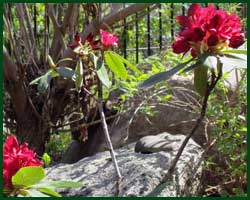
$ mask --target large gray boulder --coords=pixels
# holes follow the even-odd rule
[[[159,144],[157,147],[157,138],[154,138],[157,151],[155,148],[151,154],[150,149],[147,154],[141,153],[140,149],[135,151],[135,143],[130,144],[120,149],[116,149],[117,159],[123,178],[121,184],[120,196],[146,196],[154,190],[167,172],[171,162],[176,154],[178,149],[185,137],[184,135],[172,135],[168,133],[162,133],[158,139],[167,144],[170,148],[159,148]],[[79,197],[113,196],[117,196],[116,174],[114,168],[109,152],[105,151],[90,157],[87,157],[73,164],[58,164],[47,169],[47,180],[57,180],[74,181],[86,183],[86,187],[82,188],[58,189],[58,192],[64,196]],[[197,196],[199,191],[201,168],[200,163],[202,148],[191,139],[184,151],[177,165],[177,169],[175,170],[173,180],[167,185],[163,191],[158,194],[154,194],[154,196]],[[141,147],[145,146],[145,141],[138,141],[141,142]],[[153,143],[146,144],[152,147]]]

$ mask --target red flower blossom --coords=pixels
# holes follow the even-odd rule
[[[100,30],[101,38],[101,42],[105,48],[107,48],[111,46],[112,45],[117,46],[118,38],[116,35],[112,34],[101,29]]]
[[[241,24],[240,20],[238,16],[234,14],[229,14],[222,10],[216,10],[213,5],[203,8],[198,4],[192,4],[189,9],[187,16],[177,16],[177,20],[181,26],[181,31],[177,37],[177,40],[173,43],[172,47],[174,52],[178,54],[187,52],[191,49],[193,57],[206,51],[210,51],[210,52],[218,50],[223,47],[228,47],[237,48],[244,43],[244,34],[241,30]]]
[[[101,39],[99,39],[95,40],[93,34],[91,33],[87,36],[86,40],[93,50],[97,50],[102,49],[106,50],[107,49],[112,45],[117,46],[118,38],[116,35],[112,34],[101,29],[100,28],[100,33]],[[74,49],[78,47],[81,42],[81,38],[79,33],[77,32],[74,37],[74,41],[72,45],[67,45],[72,49]]]
[[[100,44],[100,39],[98,40],[94,40],[94,37],[92,33],[90,33],[87,38],[87,40],[93,50],[99,50],[101,48],[99,42]]]
[[[7,138],[3,147],[3,177],[4,181],[3,185],[8,188],[12,188],[11,178],[12,178],[20,168],[28,166],[41,166],[42,162],[39,160],[35,158],[35,152],[29,149],[27,143],[25,143],[19,146],[18,142],[15,136],[13,135],[12,135]]]
[[[74,49],[79,46],[79,43],[81,43],[81,37],[79,33],[80,32],[76,32],[74,36],[74,39],[73,44],[67,46],[70,47],[72,49]]]

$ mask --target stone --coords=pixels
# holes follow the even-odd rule
[[[157,152],[148,154],[138,153],[134,151],[135,143],[130,144],[115,150],[119,167],[123,178],[121,184],[120,196],[128,197],[131,196],[147,196],[153,191],[167,172],[171,162],[174,158],[178,149],[185,137],[184,135],[172,135],[168,133],[165,133],[158,136],[174,148],[168,149],[162,149],[158,148]],[[100,197],[117,196],[116,175],[109,151],[98,153],[91,157],[87,157],[73,164],[59,164],[46,169],[47,174],[45,181],[54,180],[73,181],[87,183],[86,187],[78,188],[57,189],[57,192],[66,197]],[[173,180],[165,187],[163,191],[154,195],[155,196],[175,197],[178,196],[195,196],[199,195],[199,191],[201,171],[201,164],[200,160],[201,156],[202,148],[191,139],[184,151],[178,163],[175,171]]]
[[[145,136],[163,132],[169,132],[173,134],[180,134],[187,135],[194,126],[199,115],[201,107],[201,103],[199,95],[194,91],[192,76],[184,76],[174,75],[171,79],[167,81],[170,87],[164,90],[163,89],[159,95],[160,98],[166,95],[173,95],[169,100],[163,102],[159,102],[154,99],[150,100],[148,105],[152,108],[151,109],[155,114],[151,116],[146,115],[141,112],[138,113],[129,128],[129,132],[128,143],[136,141],[142,137]],[[198,129],[192,138],[200,145],[206,144],[206,132],[209,131],[209,127],[206,126],[206,119]],[[159,91],[152,88],[147,91],[146,96],[150,96],[154,94]]]

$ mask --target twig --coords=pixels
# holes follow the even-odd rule
[[[106,121],[104,112],[103,107],[103,97],[102,84],[100,80],[98,82],[98,106],[101,120],[103,128],[105,139],[111,155],[113,163],[117,176],[117,194],[119,197],[120,191],[120,187],[122,178],[118,165],[115,154],[111,140],[109,134],[107,123]],[[102,51],[102,61],[104,57]]]
[[[203,101],[202,108],[200,113],[200,117],[198,118],[194,127],[188,135],[187,135],[178,151],[174,159],[171,163],[169,169],[167,173],[160,182],[158,186],[157,187],[158,190],[163,190],[164,188],[164,187],[161,189],[158,188],[159,186],[165,183],[170,179],[171,179],[177,163],[178,162],[181,155],[182,155],[183,151],[187,144],[189,140],[194,134],[199,127],[205,116],[207,107],[208,99],[212,90],[214,89],[217,83],[221,77],[222,75],[222,71],[221,69],[222,65],[218,60],[218,67],[219,71],[217,77],[216,76],[213,70],[212,73],[210,86],[208,83],[206,90]],[[154,191],[150,192],[153,193],[154,193]]]

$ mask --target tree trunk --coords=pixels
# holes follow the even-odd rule
[[[27,142],[32,149],[34,149],[41,156],[45,149],[45,141],[48,134],[48,128],[43,127],[40,119],[35,114],[27,95],[25,90],[25,86],[23,81],[23,77],[17,74],[18,69],[16,65],[12,61],[5,47],[3,47],[4,67],[4,85],[5,89],[10,95],[16,118],[16,122],[17,126],[15,135],[16,134],[18,139],[20,143]]]

